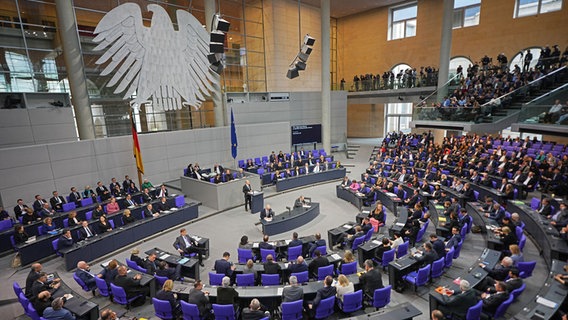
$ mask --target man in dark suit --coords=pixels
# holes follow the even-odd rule
[[[311,317],[315,316],[315,311],[320,302],[325,299],[335,296],[336,292],[336,287],[332,285],[333,281],[332,277],[328,275],[324,280],[324,287],[317,290],[316,296],[314,300],[310,302],[307,302],[306,308]]]
[[[168,197],[168,191],[165,185],[163,183],[160,187],[160,188],[156,193],[156,197],[162,198],[163,197]]]
[[[75,273],[76,276],[83,281],[83,282],[93,293],[93,295],[96,288],[96,286],[95,275],[91,274],[89,265],[84,261],[79,261],[77,264],[77,269]]]
[[[263,220],[269,220],[273,218],[274,216],[274,212],[269,204],[266,204],[265,208],[260,212],[260,219]]]
[[[147,274],[152,275],[154,275],[156,272],[157,268],[156,259],[156,254],[154,253],[150,253],[144,262],[144,268],[147,270]]]
[[[117,182],[116,178],[113,177],[111,180],[111,182],[109,186],[109,190],[113,191],[114,190],[115,190],[117,186],[120,190],[121,189],[120,186],[121,185]]]
[[[230,262],[229,261],[230,257],[230,253],[228,252],[224,252],[223,255],[222,259],[216,260],[214,266],[214,268],[217,274],[223,274],[229,277],[233,277],[233,271],[235,270],[235,266]]]
[[[100,181],[97,182],[96,192],[99,197],[100,195],[101,200],[104,201],[108,200],[111,196],[111,194],[106,186]]]
[[[518,269],[519,268],[514,267],[510,269],[509,274],[509,279],[508,279],[502,282],[505,284],[506,291],[510,293],[514,290],[515,290],[521,287],[523,283],[523,279],[521,278],[520,277],[520,273]],[[486,288],[485,292],[492,293],[496,293],[494,286],[494,285]]]
[[[200,266],[205,267],[202,261],[203,257],[202,258],[205,249],[198,246],[198,243],[189,236],[186,229],[182,228],[180,231],[180,236],[178,236],[172,246],[182,254],[186,254],[197,253]]]
[[[492,269],[487,268],[486,264],[480,263],[479,266],[488,272],[486,278],[475,287],[480,290],[484,290],[489,287],[494,285],[497,281],[504,281],[508,276],[513,264],[513,260],[509,257],[504,257],[499,264]]]
[[[50,208],[48,203],[44,203],[43,208],[40,210],[36,212],[41,218],[51,217],[56,213],[55,210],[54,210]]]
[[[270,253],[266,258],[266,262],[263,264],[264,268],[265,274],[279,274],[281,270],[281,269],[280,265],[276,262],[274,262],[274,258]]]
[[[148,203],[144,209],[142,210],[144,217],[149,218],[147,217],[158,216],[159,214],[158,210],[155,209],[151,203]]]
[[[364,294],[372,299],[374,295],[374,291],[377,289],[383,288],[382,280],[382,276],[379,270],[375,269],[374,265],[372,260],[368,259],[364,263],[365,272],[359,278],[359,282],[364,291]]]
[[[146,297],[150,292],[149,287],[140,285],[140,280],[142,276],[141,274],[137,274],[132,277],[127,277],[127,268],[124,266],[118,266],[118,274],[115,278],[113,282],[114,285],[118,286],[123,288],[128,298],[131,298],[137,295],[141,294]]]
[[[82,225],[80,229],[79,227],[79,240],[83,240],[94,236],[96,233],[92,230],[87,221],[82,221]]]
[[[157,211],[161,212],[165,211],[170,210],[170,207],[167,202],[166,197],[162,197],[160,200],[160,201],[156,206]]]
[[[303,195],[300,196],[300,197],[296,199],[294,206],[295,208],[299,208],[302,207],[307,204]]]
[[[433,250],[432,244],[430,242],[426,242],[423,244],[423,248],[422,255],[418,257],[416,257],[416,261],[418,262],[419,267],[423,267],[428,265],[432,263],[439,258],[438,257],[437,253]]]
[[[314,253],[317,248],[322,246],[326,246],[326,242],[325,240],[321,238],[321,234],[320,233],[316,233],[315,236],[316,241],[310,244],[309,251],[309,257],[313,256]]]
[[[405,194],[405,192],[402,185],[398,185],[398,189],[396,194],[399,199],[404,200]]]
[[[465,183],[464,187],[461,191],[462,194],[464,195],[465,199],[466,202],[475,201],[475,194],[473,189],[471,189],[471,185],[468,181],[468,183]]]
[[[308,266],[305,262],[304,258],[302,256],[298,256],[298,258],[294,261],[296,262],[292,261],[288,266],[288,269],[290,273],[298,273],[306,271],[308,271]]]
[[[438,254],[438,258],[439,257],[445,256],[446,251],[445,250],[445,246],[444,242],[440,239],[438,237],[435,233],[431,233],[429,237],[432,244],[433,250]]]
[[[62,207],[66,202],[65,198],[61,196],[59,196],[57,191],[53,191],[52,194],[53,195],[51,199],[50,197],[50,203],[52,208],[59,211],[62,211]],[[34,202],[34,210],[35,208],[35,203],[38,201]],[[43,206],[43,204],[41,209],[40,207],[40,210],[44,207]],[[39,211],[39,210],[35,210],[35,211]]]
[[[69,200],[70,202],[74,202],[78,207],[81,206],[81,201],[82,197],[80,193],[78,192],[77,191],[76,187],[71,187],[70,189]]]
[[[546,217],[552,215],[552,209],[550,203],[550,199],[548,198],[543,198],[541,201],[540,207],[537,210],[538,213]]]
[[[153,198],[149,192],[150,191],[146,188],[145,188],[142,193],[142,202],[145,203],[149,203],[151,202]]]
[[[122,189],[126,191],[127,190],[128,190],[133,182],[129,177],[128,175],[125,175],[125,179],[122,184]]]
[[[251,302],[248,308],[244,308],[242,312],[242,320],[259,320],[269,316],[268,312],[263,312],[265,311],[260,310],[260,304],[259,300],[255,298]]]
[[[249,209],[251,207],[252,195],[252,187],[249,180],[247,180],[246,179],[245,184],[242,189],[242,191],[244,195],[245,203],[245,211],[248,211],[248,207]]]
[[[269,249],[274,249],[274,247],[271,243],[267,242],[269,241],[269,237],[268,235],[264,235],[263,237],[263,241],[259,243],[259,249],[266,249],[271,250]]]
[[[321,255],[321,252],[318,250],[314,250],[315,257],[310,263],[308,266],[309,275],[312,279],[313,278],[317,279],[319,266],[320,267],[324,267],[329,265],[329,262],[327,258]]]
[[[17,200],[17,204],[14,208],[14,214],[15,212],[16,219],[18,219],[25,214],[25,209],[29,208],[28,207],[25,203],[24,205],[23,199],[19,199]]]
[[[457,249],[457,247],[459,244],[459,243],[461,240],[460,230],[456,227],[452,227],[452,235],[450,239],[447,242],[445,246],[445,248],[450,249],[453,247],[455,249]]]
[[[200,280],[196,280],[194,284],[194,288],[189,292],[188,297],[188,302],[196,305],[202,318],[206,319],[210,318],[208,316],[211,307],[208,296],[209,296],[209,292],[205,291],[205,292],[202,291],[203,285]]]
[[[380,262],[382,262],[382,260],[384,252],[391,250],[390,241],[387,237],[383,237],[382,241],[382,245],[376,248],[374,255],[375,255],[375,259],[379,261]]]
[[[509,293],[506,292],[506,285],[502,282],[495,282],[495,289],[496,293],[491,294],[485,292],[481,294],[481,298],[483,302],[482,307],[482,311],[486,316],[487,319],[487,315],[493,315],[499,306],[505,301],[509,298]]]
[[[180,278],[181,268],[182,264],[178,264],[175,269],[171,268],[170,269],[166,261],[161,261],[157,264],[158,268],[156,271],[156,276],[166,277],[171,280],[176,280]]]
[[[235,290],[235,288],[231,287],[231,280],[229,276],[222,277],[222,286],[217,287],[217,292],[216,303],[222,305],[233,305],[236,311],[238,309],[239,295],[238,291]]]
[[[51,283],[48,282],[47,275],[45,272],[40,272],[37,279],[32,283],[31,290],[30,301],[35,301],[37,298],[40,292],[45,291],[49,291],[50,294],[52,294],[60,287],[61,283],[58,281],[54,281]]]
[[[45,200],[44,201],[40,195],[36,195],[35,197],[35,201],[33,202],[33,206],[34,212],[38,212],[42,210],[44,206],[47,202]]]
[[[484,215],[490,219],[497,221],[501,221],[502,219],[505,215],[505,211],[501,206],[500,204],[496,203],[494,205],[493,203],[492,209],[487,213]]]
[[[42,271],[42,265],[39,263],[34,263],[31,265],[31,269],[26,279],[26,284],[24,289],[25,293],[25,295],[29,300],[32,296],[32,287],[34,283],[39,277]]]
[[[467,280],[460,280],[460,292],[455,292],[452,298],[445,304],[438,305],[438,309],[443,312],[444,315],[449,316],[456,315],[461,319],[465,319],[467,313],[469,308],[477,304],[478,300],[475,291],[471,289],[470,284]]]
[[[127,207],[134,207],[138,204],[131,198],[133,197],[129,194],[127,194],[125,199],[123,205]]]
[[[68,228],[64,228],[58,242],[58,250],[60,250],[71,247],[73,244],[74,243],[73,240],[70,229]]]
[[[303,245],[303,241],[298,239],[298,234],[297,232],[293,232],[292,237],[292,239],[288,245],[289,248]]]

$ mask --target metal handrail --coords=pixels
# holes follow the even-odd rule
[[[458,74],[456,74],[450,79],[444,83],[441,87],[437,87],[434,91],[419,102],[418,105],[420,105],[427,100],[432,96],[437,93],[439,89],[444,87],[450,83],[456,78],[460,75]]]
[[[568,83],[565,84],[541,96],[537,97],[534,99],[528,102],[523,104],[523,106],[526,106],[535,102],[541,99],[549,96],[552,94],[553,94],[558,91],[563,90],[568,87]]]
[[[550,76],[567,68],[568,67],[564,66],[558,69],[557,69],[550,73],[532,81],[527,84],[520,87],[497,98],[491,100],[487,102],[480,106],[482,107],[486,106],[492,103],[494,103],[494,100],[501,100],[506,97],[526,87],[528,87],[532,85],[538,81],[541,81]]]

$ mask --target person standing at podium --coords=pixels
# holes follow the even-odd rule
[[[252,198],[252,187],[249,180],[246,180],[242,190],[244,195],[245,201],[245,211],[248,211],[248,208],[251,208],[251,212],[252,210],[251,206]]]

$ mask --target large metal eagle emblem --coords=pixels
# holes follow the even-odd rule
[[[160,5],[150,4],[146,8],[153,13],[150,27],[144,27],[140,7],[134,3],[125,3],[113,9],[104,16],[96,27],[94,42],[99,43],[94,50],[108,49],[95,63],[102,64],[109,62],[101,73],[102,76],[115,72],[106,87],[116,86],[114,94],[124,93],[123,99],[129,99],[135,92],[136,96],[131,105],[139,106],[150,101],[154,107],[170,110],[181,109],[185,104],[199,108],[201,104],[214,89],[212,83],[219,83],[219,78],[209,67],[207,56],[209,51],[208,42],[209,35],[200,22],[187,11],[176,10],[178,28],[176,32],[166,11]]]

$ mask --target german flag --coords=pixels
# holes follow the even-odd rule
[[[142,159],[140,147],[137,133],[136,126],[134,120],[134,116],[131,111],[131,117],[130,115],[131,121],[132,130],[133,146],[133,151],[134,157],[136,160],[137,171],[144,175],[144,167]]]

